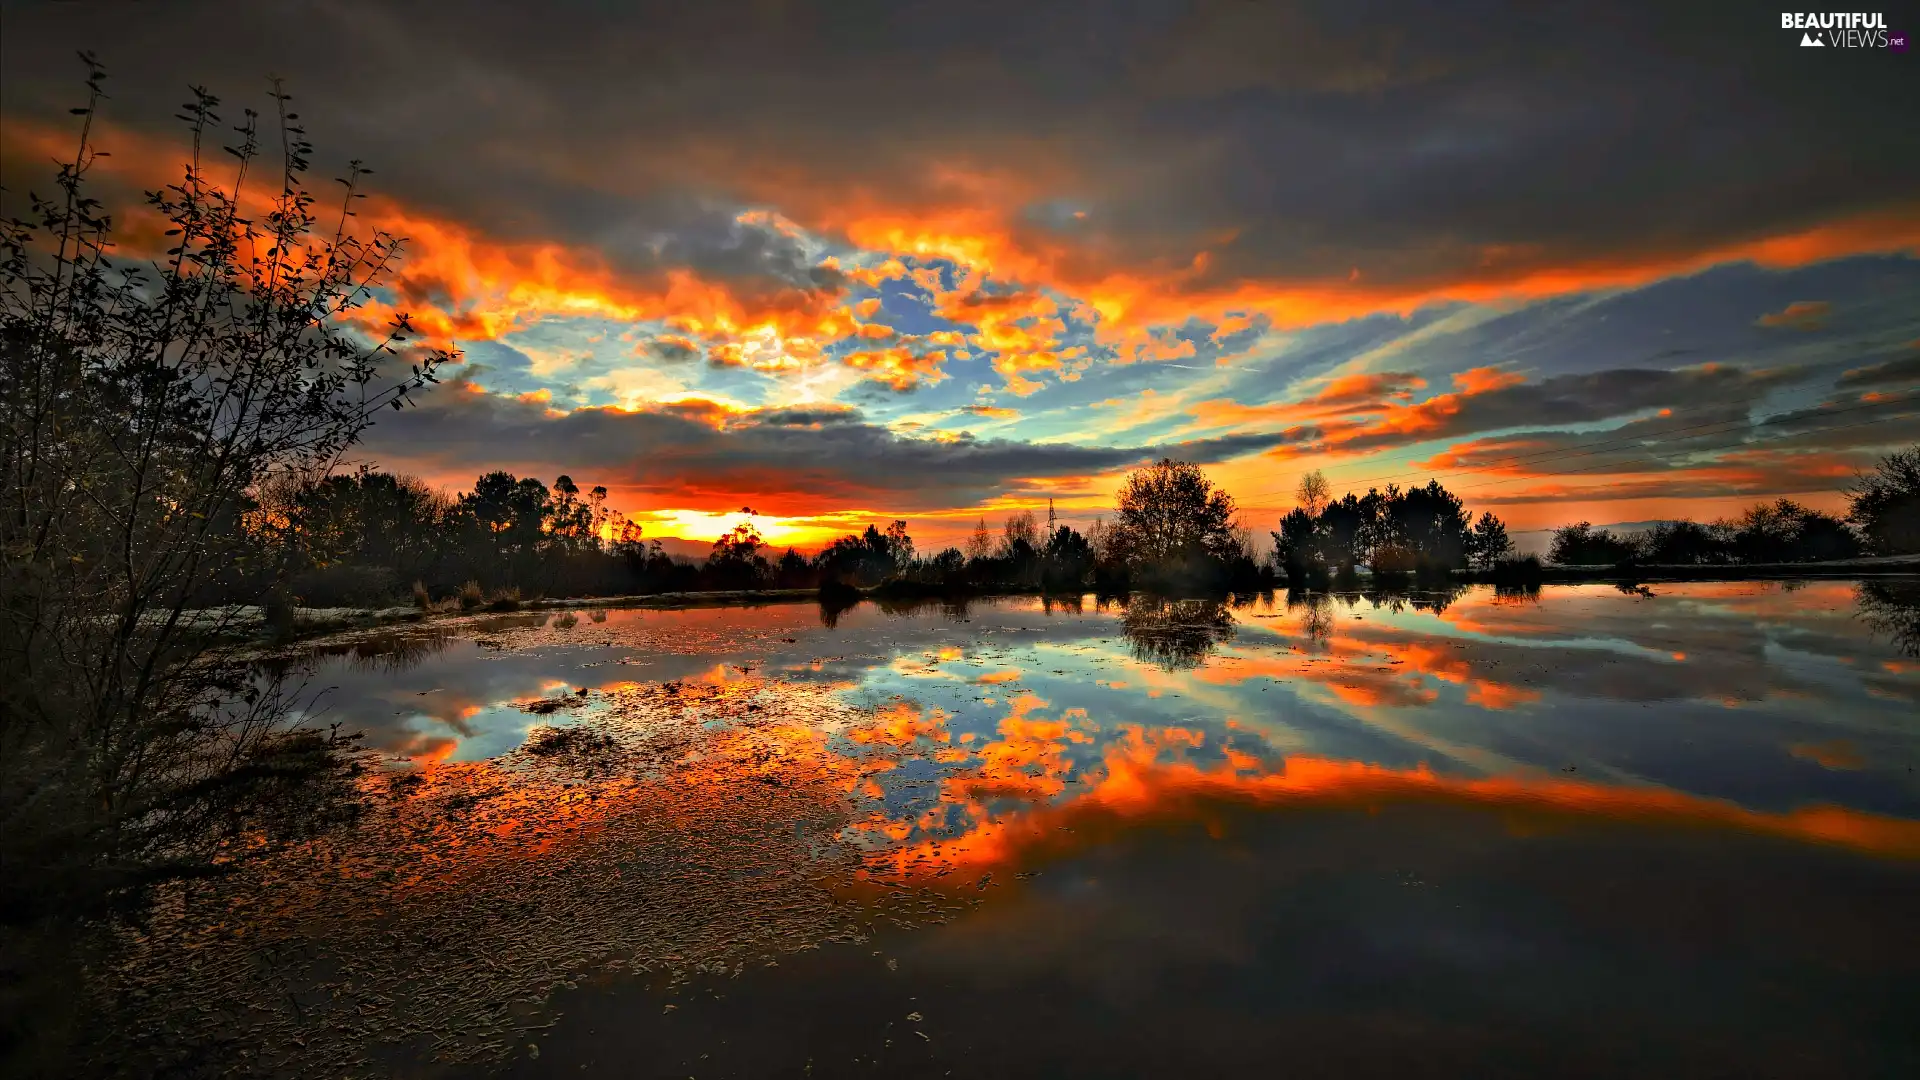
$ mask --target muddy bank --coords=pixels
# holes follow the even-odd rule
[[[755,681],[723,686],[644,684],[557,699],[541,717],[592,707],[593,727],[538,728],[520,749],[492,760],[404,771],[372,770],[364,780],[362,825],[263,860],[229,879],[179,886],[163,898],[147,931],[127,933],[98,1005],[112,1020],[90,1063],[100,1074],[314,1076],[385,1074],[414,1062],[488,1064],[521,1052],[532,1035],[557,1019],[546,1003],[554,991],[618,973],[677,979],[732,973],[827,943],[865,941],[862,908],[849,891],[869,854],[840,838],[861,812],[851,793],[881,759],[822,768],[821,739],[863,718],[821,690]],[[941,919],[961,904],[929,891],[915,909],[922,919]]]

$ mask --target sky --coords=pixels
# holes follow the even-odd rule
[[[1026,507],[1082,525],[1109,509],[1124,473],[1159,455],[1201,462],[1263,536],[1306,470],[1322,469],[1336,492],[1435,478],[1516,529],[1722,515],[1779,496],[1838,510],[1847,480],[1889,450],[1920,440],[1920,57],[1886,48],[1804,48],[1770,5],[1212,2],[714,3],[0,2],[0,184],[11,216],[72,148],[88,49],[109,69],[95,178],[122,198],[176,179],[188,144],[175,112],[196,83],[221,96],[232,121],[282,77],[312,141],[321,185],[357,158],[372,168],[357,224],[405,237],[404,259],[369,312],[399,312],[464,355],[415,409],[381,418],[355,457],[457,491],[488,469],[600,485],[653,536],[710,541],[751,508],[769,540],[806,549],[869,522],[905,518],[924,548]],[[1920,26],[1920,7],[1883,13],[1889,28]]]

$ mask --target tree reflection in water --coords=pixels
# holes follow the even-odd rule
[[[1287,609],[1300,614],[1300,632],[1312,645],[1323,646],[1331,636],[1335,621],[1333,603],[1337,598],[1351,611],[1363,598],[1375,609],[1398,615],[1409,610],[1442,613],[1465,593],[1470,586],[1424,584],[1419,588],[1404,588],[1401,580],[1383,579],[1367,592],[1320,593],[1303,590],[1288,590],[1285,601]]]
[[[1138,594],[1128,600],[1121,618],[1122,627],[1136,659],[1172,672],[1198,667],[1217,646],[1233,639],[1235,622],[1225,604],[1217,600],[1170,600]]]
[[[842,615],[857,606],[862,601],[857,595],[851,596],[830,595],[824,594],[819,598],[819,619],[823,628],[835,630]]]
[[[1920,578],[1863,579],[1856,587],[1856,599],[1861,619],[1877,633],[1886,635],[1896,647],[1908,656],[1920,656]]]
[[[1298,611],[1300,615],[1300,633],[1316,647],[1324,647],[1331,636],[1334,624],[1333,599],[1329,594],[1309,592],[1302,590],[1289,590],[1286,596],[1286,605],[1289,611]]]
[[[1429,611],[1437,614],[1446,611],[1470,586],[1453,583],[1436,583],[1414,581],[1416,587],[1408,588],[1390,578],[1379,582],[1365,595],[1374,608],[1386,610],[1394,614],[1401,614],[1410,607],[1417,611]]]
[[[341,642],[323,644],[309,649],[306,654],[314,659],[344,656],[351,667],[358,670],[389,674],[403,672],[444,651],[461,637],[450,629],[436,628],[432,630],[379,633]]]

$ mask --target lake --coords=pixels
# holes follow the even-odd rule
[[[1244,603],[1006,599],[955,605],[574,610],[457,619],[318,643],[299,664],[311,717],[367,733],[363,827],[288,851],[235,880],[176,891],[120,976],[140,1052],[288,1075],[946,1076],[1535,1075],[1920,1076],[1920,584],[1888,580],[1550,587],[1530,597],[1475,587],[1443,595],[1267,597]]]

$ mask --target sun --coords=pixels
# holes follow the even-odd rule
[[[776,548],[814,546],[832,539],[837,534],[834,530],[775,516],[755,514],[751,515],[738,511],[720,513],[694,510],[673,509],[651,511],[646,516],[647,534],[701,542],[711,542],[749,520],[769,545]]]

